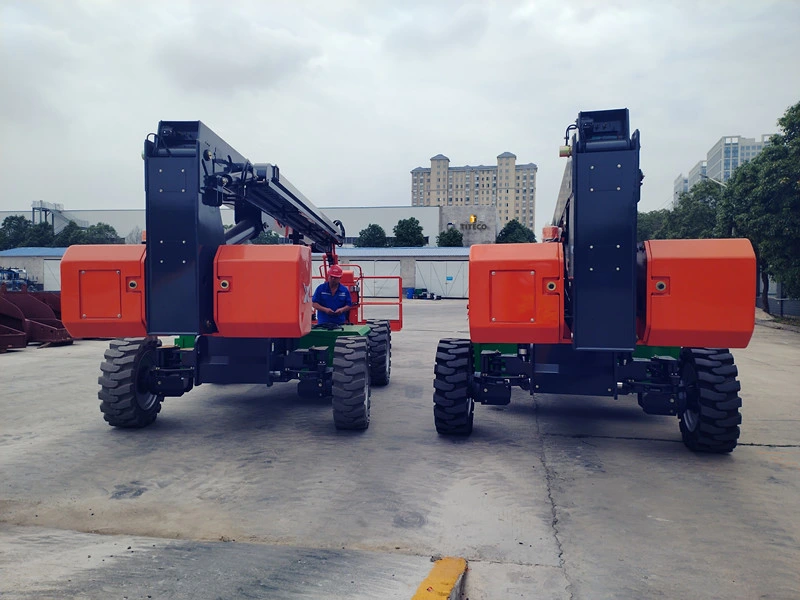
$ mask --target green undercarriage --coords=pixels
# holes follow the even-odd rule
[[[314,347],[324,346],[328,348],[328,358],[327,362],[328,366],[332,366],[334,348],[337,338],[345,336],[351,337],[356,336],[367,336],[371,328],[367,325],[343,325],[341,329],[327,330],[329,329],[314,329],[308,334],[297,340],[297,348],[304,349]]]
[[[334,346],[338,337],[349,336],[368,336],[371,328],[367,325],[351,325],[347,324],[338,329],[323,329],[325,328],[312,329],[310,333],[296,340],[296,349],[303,349],[323,346],[328,348],[328,357],[327,362],[328,366],[332,366]],[[195,335],[182,335],[174,338],[174,345],[182,349],[189,349],[194,348],[195,339]]]
[[[510,343],[473,343],[473,362],[475,371],[479,371],[481,362],[480,359],[482,350],[496,350],[503,354],[509,354],[516,355],[518,345]],[[655,356],[667,356],[678,359],[680,355],[680,347],[649,346],[637,345],[633,353],[633,358],[651,358]]]

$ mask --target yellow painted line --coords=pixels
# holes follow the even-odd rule
[[[465,576],[467,568],[467,563],[465,559],[457,557],[446,557],[436,561],[428,576],[420,585],[411,600],[430,600],[437,599],[458,600],[463,589]]]

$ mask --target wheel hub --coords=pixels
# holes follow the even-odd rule
[[[150,410],[158,401],[158,396],[150,391],[149,386],[149,375],[150,369],[153,365],[152,355],[149,352],[141,357],[137,371],[138,375],[136,381],[135,398],[139,407],[144,410]]]
[[[684,385],[684,390],[678,393],[679,401],[684,407],[682,414],[682,418],[685,428],[689,431],[694,432],[698,426],[700,419],[698,397],[699,391],[697,388],[697,375],[694,368],[687,364],[682,371],[682,381]]]

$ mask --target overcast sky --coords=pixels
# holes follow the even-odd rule
[[[0,130],[2,170],[0,210],[28,210],[33,200],[63,203],[67,209],[144,208],[142,143],[160,120],[202,120],[251,161],[278,163],[283,173],[317,206],[410,205],[410,169],[430,166],[429,157],[442,152],[456,165],[496,164],[496,155],[511,150],[520,162],[538,164],[537,232],[551,217],[565,163],[557,155],[565,130],[581,110],[629,107],[632,127],[641,130],[644,183],[640,211],[664,207],[671,201],[674,178],[690,169],[723,134],[755,137],[776,131],[776,120],[800,98],[800,1],[529,1],[492,2],[327,0],[275,2],[0,0]]]

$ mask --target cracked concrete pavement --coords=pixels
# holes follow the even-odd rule
[[[201,386],[182,399],[168,399],[155,425],[142,431],[117,431],[106,426],[98,410],[96,378],[105,343],[87,340],[66,348],[28,349],[0,356],[3,389],[0,434],[0,591],[3,598],[63,597],[71,592],[87,598],[134,597],[209,598],[233,594],[278,598],[408,598],[428,571],[431,555],[458,555],[470,560],[464,596],[470,600],[524,598],[800,598],[800,416],[800,334],[758,326],[750,348],[735,351],[744,401],[741,445],[729,456],[694,455],[682,445],[676,418],[645,416],[632,397],[614,399],[530,395],[516,389],[509,407],[476,407],[475,431],[469,439],[439,438],[434,431],[431,404],[434,353],[439,337],[468,337],[465,301],[405,301],[405,329],[393,336],[393,368],[391,385],[373,391],[372,425],[362,434],[335,432],[327,404],[296,398],[293,383],[273,386]],[[143,552],[118,552],[129,546]]]

